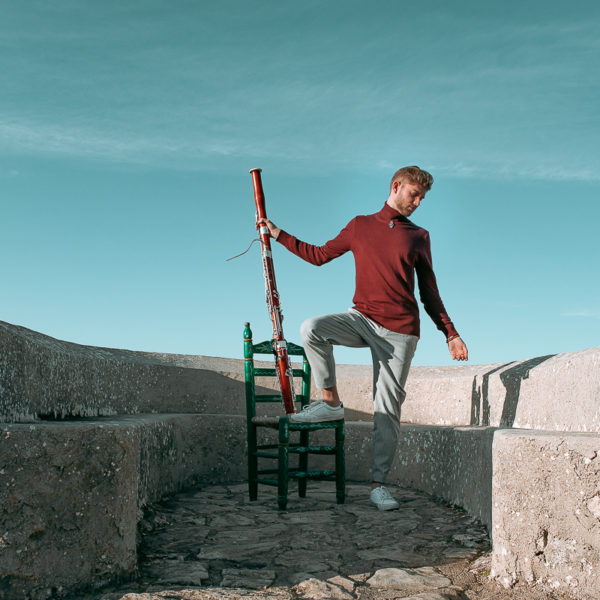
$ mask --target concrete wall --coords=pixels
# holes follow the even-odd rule
[[[135,527],[144,504],[197,482],[245,479],[245,432],[242,360],[159,354],[91,347],[64,342],[0,321],[0,459],[0,600],[29,596],[36,599],[131,573],[135,565]],[[600,598],[600,347],[574,353],[546,356],[504,364],[448,367],[416,367],[411,370],[397,462],[391,474],[391,481],[420,488],[465,508],[488,525],[493,541],[493,573],[507,586],[519,579],[569,591],[576,599]],[[371,368],[343,365],[338,368],[339,385],[347,410],[347,462],[350,479],[369,479],[372,403]],[[272,390],[272,383],[264,380],[258,383]]]
[[[86,346],[60,341],[24,328],[0,322],[0,422],[24,422],[44,418],[87,417],[165,412],[243,414],[243,372],[240,368],[240,362],[201,356],[167,355]]]
[[[451,426],[490,426],[508,428],[512,427],[545,430],[600,432],[600,347],[577,352],[545,356],[502,364],[437,367],[412,367],[407,383],[407,398],[403,407],[403,419],[406,423]],[[338,369],[340,391],[346,405],[359,413],[372,413],[372,372],[370,367],[341,365]]]
[[[34,424],[13,424],[0,426],[0,598],[46,598],[65,591],[100,585],[132,573],[136,566],[136,531],[143,506],[187,486],[203,481],[241,480],[246,476],[245,462],[239,458],[245,454],[245,420],[242,416],[165,414]]]
[[[59,418],[69,416],[81,417],[170,412],[193,413],[244,414],[243,361],[215,357],[159,354],[85,346],[57,340],[30,330],[0,321],[0,422],[22,422],[43,417]],[[407,384],[407,399],[403,407],[403,422],[414,424],[456,426],[490,426],[565,431],[600,432],[600,347],[578,352],[546,356],[503,364],[441,367],[412,367]],[[368,420],[372,418],[372,370],[368,366],[340,365],[338,369],[339,387],[351,419]],[[265,380],[258,383],[272,388],[272,381]]]
[[[519,430],[503,430],[496,433],[494,441],[493,503],[493,573],[507,587],[519,579],[553,589],[561,589],[576,597],[595,599],[600,598],[600,436],[592,434],[581,434]]]

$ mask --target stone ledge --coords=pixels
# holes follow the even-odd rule
[[[109,416],[119,414],[176,413],[244,414],[243,360],[225,358],[137,352],[80,345],[61,341],[21,327],[0,322],[0,422],[33,421],[40,416],[52,418]],[[403,420],[413,424],[456,426],[486,426],[564,431],[600,432],[600,412],[597,408],[597,399],[600,395],[600,347],[577,352],[539,357],[505,364],[438,367],[412,367],[407,383],[407,399],[403,407]],[[338,384],[350,420],[372,420],[372,411],[372,370],[370,366],[338,365]],[[273,390],[274,381],[260,378],[257,383],[264,391]]]
[[[90,417],[155,413],[200,413],[245,414],[243,396],[244,392],[243,373],[237,362],[200,356],[166,355],[80,345],[55,339],[25,328],[0,322],[0,422],[14,422],[35,421],[40,418],[57,419],[75,417]],[[236,369],[235,373],[227,372],[231,368]]]
[[[502,364],[437,367],[412,367],[406,384],[407,397],[402,409],[402,420],[414,424],[454,426],[475,426],[583,432],[600,432],[600,412],[597,407],[600,394],[600,346],[576,352],[544,356]],[[372,415],[372,369],[367,366],[339,365],[337,369],[340,394],[346,406],[358,415]]]

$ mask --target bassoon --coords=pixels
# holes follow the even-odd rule
[[[261,251],[265,281],[266,300],[273,326],[273,347],[275,355],[278,376],[284,407],[287,414],[295,413],[295,397],[292,371],[282,325],[283,317],[276,283],[269,231],[265,224],[259,224],[258,220],[267,218],[260,168],[250,170],[253,184],[256,209],[256,223],[261,244]]]

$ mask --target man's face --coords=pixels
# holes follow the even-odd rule
[[[407,181],[403,182],[397,181],[393,183],[390,198],[390,205],[407,218],[416,210],[427,193],[427,189],[420,184]]]

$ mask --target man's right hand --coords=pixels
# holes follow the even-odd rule
[[[466,346],[463,341],[460,337],[456,337],[449,342],[448,345],[451,356],[453,360],[464,361],[468,360],[468,351]]]
[[[259,219],[257,222],[258,227],[263,224],[267,226],[270,236],[276,240],[278,239],[281,229],[276,226],[273,222],[266,218],[264,219]]]

